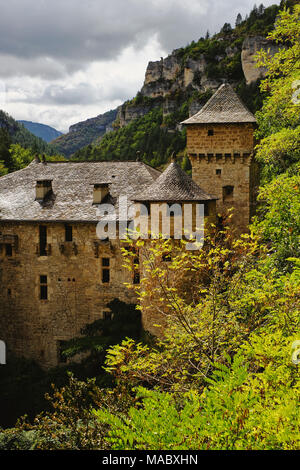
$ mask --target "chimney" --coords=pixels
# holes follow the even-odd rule
[[[35,159],[35,163],[40,163],[40,159],[38,154],[36,154],[35,157],[34,161]]]
[[[98,184],[94,184],[93,199],[93,204],[100,204],[103,200],[109,193],[109,183],[102,183]]]
[[[38,180],[36,183],[36,200],[39,201],[43,201],[48,194],[52,193],[52,180]]]

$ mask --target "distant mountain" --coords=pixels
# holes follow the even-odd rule
[[[49,144],[26,129],[22,123],[18,122],[5,112],[0,109],[0,128],[7,131],[13,144],[20,144],[24,148],[28,149],[32,149],[32,151],[40,154],[44,153],[48,155],[54,155],[58,153],[57,149],[53,145]]]
[[[83,147],[97,141],[108,132],[112,129],[112,124],[115,120],[117,115],[117,109],[115,109],[93,118],[78,123],[71,126],[68,133],[60,136],[51,142],[55,146],[57,150],[67,158]]]
[[[22,120],[18,120],[19,123],[23,124],[25,128],[29,130],[31,133],[47,142],[48,143],[57,138],[63,134],[52,127],[42,124],[34,122]]]

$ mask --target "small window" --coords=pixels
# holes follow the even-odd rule
[[[214,134],[214,130],[213,129],[209,129],[208,132],[208,136],[213,136]]]
[[[40,256],[47,256],[47,227],[45,226],[39,226],[39,250]]]
[[[204,216],[207,217],[209,216],[209,203],[205,203],[204,206]]]
[[[11,289],[9,288],[8,287],[7,292],[8,297],[11,297]]]
[[[68,242],[72,242],[73,240],[73,235],[72,226],[68,225],[65,225],[65,241]]]
[[[40,299],[43,300],[47,300],[48,298],[48,291],[47,276],[45,275],[41,275],[40,278]]]
[[[223,186],[223,202],[230,201],[234,200],[233,199],[233,196],[234,186],[227,185],[229,186]]]
[[[110,281],[110,258],[102,258],[102,283],[109,283]]]
[[[112,312],[108,311],[103,311],[103,314],[102,315],[104,320],[110,320],[108,321],[112,320]]]
[[[216,169],[216,175],[220,176],[221,175],[222,171],[221,169]]]
[[[12,255],[12,245],[10,244],[5,244],[5,252],[7,257],[11,257]]]

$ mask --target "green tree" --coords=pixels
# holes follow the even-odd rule
[[[263,138],[257,148],[257,159],[263,163],[264,170],[263,175],[268,181],[272,176],[285,171],[291,165],[299,161],[299,146],[300,102],[297,89],[300,83],[300,6],[296,5],[293,12],[287,9],[281,11],[276,22],[276,28],[268,35],[268,39],[275,41],[280,47],[279,51],[272,57],[265,51],[260,51],[257,56],[257,65],[267,67],[266,77],[261,84],[261,92],[269,94],[264,101],[262,109],[257,113],[258,125],[257,137]]]

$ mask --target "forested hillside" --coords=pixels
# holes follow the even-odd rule
[[[48,143],[62,135],[62,132],[58,131],[52,127],[42,124],[34,122],[19,120],[21,121],[17,121],[20,123],[33,134]]]
[[[108,131],[112,130],[112,123],[116,120],[117,110],[111,110],[94,118],[87,119],[86,121],[80,122],[71,126],[68,133],[59,137],[52,142],[61,154],[69,157],[76,152],[76,151],[100,138]]]
[[[55,156],[58,152],[55,147],[47,143],[34,135],[21,124],[16,121],[4,111],[0,110],[0,176],[10,171],[13,171],[19,169],[32,161],[35,154],[46,154],[50,156]],[[23,157],[25,161],[21,161]]]

